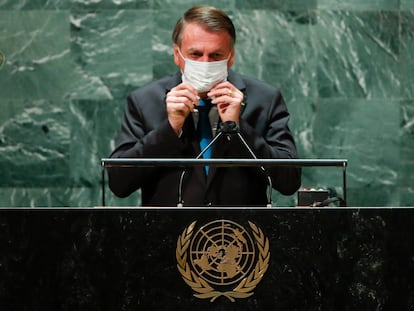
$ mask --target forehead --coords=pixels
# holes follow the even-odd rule
[[[207,30],[203,27],[196,23],[188,23],[184,28],[182,34],[181,48],[184,50],[192,49],[193,50],[219,50],[230,51],[230,35],[225,31],[211,31]]]

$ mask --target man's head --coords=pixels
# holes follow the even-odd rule
[[[173,31],[172,36],[173,42],[180,47],[182,42],[182,34],[185,27],[188,23],[195,23],[201,26],[206,30],[210,32],[218,32],[223,31],[227,32],[230,37],[231,48],[235,48],[234,47],[236,40],[236,35],[235,28],[232,21],[226,13],[221,10],[214,7],[208,6],[195,6],[186,11],[182,17],[178,20]]]
[[[236,38],[235,28],[231,20],[222,10],[209,6],[195,6],[186,11],[182,17],[177,22],[172,35],[174,43],[174,58],[175,64],[183,71],[186,63],[182,57],[197,61],[208,62],[224,60],[228,59],[228,68],[232,67],[234,60],[234,49]]]

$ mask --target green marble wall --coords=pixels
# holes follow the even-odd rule
[[[119,126],[127,92],[165,74],[176,70],[172,60],[170,32],[178,16],[187,8],[199,1],[177,0],[0,0],[0,50],[5,57],[0,69],[0,206],[92,206],[100,204],[100,159],[109,155]],[[237,57],[234,69],[267,81],[282,89],[292,116],[291,125],[302,158],[348,158],[348,204],[354,206],[414,206],[414,60],[411,54],[414,49],[414,0],[215,0],[207,3],[223,8],[231,14],[238,30]],[[304,186],[327,186],[340,189],[342,171],[334,168],[304,168]],[[125,200],[108,197],[109,205],[135,205],[139,199],[139,194]],[[281,197],[275,194],[277,205],[295,205],[295,197]]]

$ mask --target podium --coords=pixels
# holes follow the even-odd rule
[[[414,210],[410,208],[269,208],[258,209],[236,208],[99,208],[0,209],[0,310],[250,310],[412,310],[414,305]],[[233,279],[220,285],[220,274]],[[208,281],[200,281],[204,275]]]

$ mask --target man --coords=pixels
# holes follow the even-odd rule
[[[178,21],[173,32],[174,63],[181,69],[176,75],[162,78],[129,94],[123,123],[111,158],[197,158],[205,147],[200,145],[200,140],[211,140],[213,133],[201,133],[202,112],[207,110],[209,121],[213,123],[213,132],[217,135],[224,124],[235,126],[257,158],[296,158],[297,154],[293,138],[288,127],[289,115],[281,94],[278,90],[262,82],[242,76],[229,69],[234,63],[236,34],[233,23],[223,11],[210,6],[196,6],[188,10]],[[179,199],[179,187],[182,192],[181,199],[184,206],[266,206],[268,201],[267,188],[270,183],[266,174],[271,177],[273,188],[286,195],[292,194],[300,187],[301,173],[299,168],[273,167],[263,170],[257,167],[212,167],[207,168],[196,166],[183,173],[183,169],[178,167],[109,168],[109,186],[117,196],[126,197],[138,189],[142,188],[142,206],[176,206]],[[220,135],[204,156],[209,153],[212,158],[252,158],[251,154],[236,134]]]

